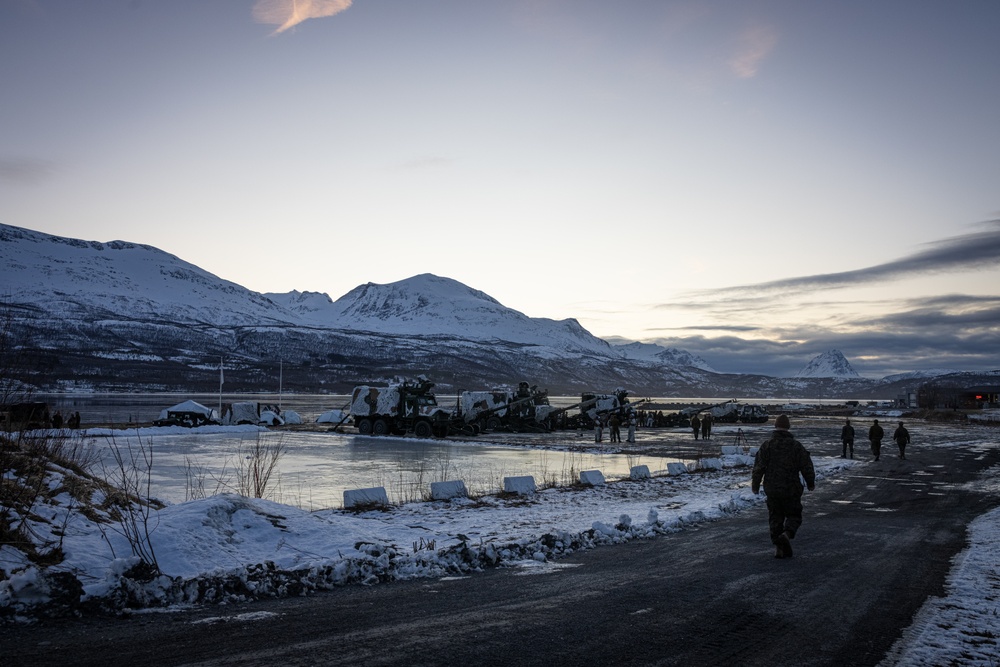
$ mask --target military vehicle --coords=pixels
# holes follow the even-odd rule
[[[434,384],[422,375],[415,380],[400,380],[383,387],[364,385],[354,387],[350,410],[351,418],[359,433],[367,435],[397,435],[412,434],[418,437],[446,437],[455,424],[452,413],[437,404],[436,397],[431,391]]]
[[[479,431],[490,431],[507,430],[519,432],[530,431],[548,431],[549,427],[545,419],[549,411],[544,409],[549,406],[547,391],[530,385],[526,382],[521,382],[516,390],[506,389],[498,389],[491,391],[464,391],[459,396],[459,413],[465,423],[473,426]]]

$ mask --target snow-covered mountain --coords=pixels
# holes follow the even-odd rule
[[[75,313],[82,319],[141,319],[217,326],[286,326],[399,335],[446,336],[485,341],[496,340],[550,348],[549,354],[586,352],[611,355],[610,345],[586,331],[576,320],[559,321],[530,317],[504,306],[486,294],[451,279],[425,274],[386,285],[370,283],[359,286],[334,302],[326,293],[302,292],[260,294],[223,279],[153,247],[118,241],[103,243],[69,239],[0,224],[0,255],[3,259],[2,279],[6,290],[20,301],[33,303],[45,310]]]
[[[833,349],[816,356],[802,369],[793,377],[800,378],[856,378],[860,377],[845,357],[839,350]]]
[[[428,374],[443,391],[490,388],[525,381],[548,388],[553,395],[626,388],[637,396],[739,396],[856,397],[892,395],[895,384],[860,378],[836,349],[816,358],[794,379],[716,373],[706,361],[683,350],[644,343],[615,344],[595,337],[573,319],[532,318],[504,306],[486,294],[448,278],[425,274],[384,285],[364,283],[336,300],[317,292],[256,293],[148,245],[116,241],[103,243],[70,239],[0,224],[0,279],[3,315],[13,315],[24,356],[32,365],[14,380],[53,391],[218,391],[220,361],[225,360],[226,391],[274,391],[281,376],[287,391],[344,393],[357,384],[383,381],[399,375]]]
[[[613,349],[618,352],[626,359],[651,362],[666,366],[681,367],[691,367],[714,373],[719,373],[702,358],[686,351],[675,348],[667,348],[653,343],[631,342],[633,343],[613,345]]]
[[[362,284],[335,301],[325,294],[302,292],[257,294],[151,246],[118,241],[103,243],[70,239],[0,224],[0,274],[9,310],[21,316],[22,331],[30,336],[49,370],[47,389],[130,388],[140,383],[148,389],[173,389],[190,385],[209,386],[221,358],[226,358],[226,383],[242,378],[248,388],[273,382],[274,368],[281,362],[286,387],[302,386],[314,390],[348,388],[358,381],[375,381],[403,374],[429,373],[440,384],[477,388],[526,380],[563,391],[600,390],[626,385],[662,394],[685,354],[679,350],[661,359],[630,364],[605,341],[590,334],[575,320],[535,319],[502,305],[490,296],[451,279],[425,274],[386,285]]]
[[[389,284],[366,283],[355,288],[336,301],[332,301],[324,294],[294,292],[286,294],[267,293],[267,297],[299,315],[303,321],[317,326],[362,332],[376,332],[400,335],[444,335],[484,341],[498,340],[570,351],[608,355],[612,349],[607,342],[592,335],[574,319],[558,321],[545,318],[531,318],[500,303],[485,293],[449,278],[428,274],[423,274]]]
[[[260,294],[223,279],[151,246],[119,241],[104,243],[65,238],[0,224],[0,277],[5,295],[20,303],[30,303],[53,314],[62,313],[88,321],[118,318],[192,322],[217,326],[254,325],[291,321],[296,317]]]

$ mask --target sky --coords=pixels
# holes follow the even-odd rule
[[[699,354],[718,371],[793,374],[819,353],[838,348],[865,377],[925,369],[989,370],[1000,368],[1000,42],[1000,4],[986,0],[845,2],[736,1],[446,0],[6,0],[0,14],[0,222],[62,236],[100,241],[122,240],[153,245],[230,281],[260,292],[315,291],[338,298],[363,282],[389,283],[426,272],[454,278],[531,317],[572,318],[603,339],[653,341]]]
[[[475,501],[459,498],[446,502],[405,502],[388,511],[346,512],[336,509],[315,510],[227,494],[170,504],[151,518],[150,552],[164,573],[180,581],[159,577],[130,593],[182,613],[192,601],[183,597],[185,582],[198,578],[203,592],[218,572],[237,576],[255,569],[252,579],[266,591],[266,581],[255,568],[257,563],[272,562],[290,583],[297,571],[305,590],[315,590],[318,581],[330,586],[360,580],[362,573],[383,579],[452,578],[462,563],[455,553],[465,535],[472,553],[484,553],[524,575],[559,576],[560,570],[574,565],[561,562],[544,533],[556,535],[575,550],[673,534],[684,540],[683,530],[763,504],[766,498],[749,490],[751,455],[725,454],[719,458],[690,462],[690,467],[721,471],[707,474],[668,473],[646,456],[635,463],[649,466],[652,478],[623,485],[609,475],[606,486],[540,489],[529,503],[488,494]],[[995,602],[1000,589],[996,554],[1000,544],[1000,508],[979,516],[969,526],[968,547],[954,559],[943,594],[929,597],[887,655],[887,665],[993,665],[1000,628]],[[60,494],[34,513],[32,528],[38,539],[58,539],[66,560],[56,568],[77,573],[88,598],[111,597],[130,561],[114,555],[131,554],[129,543],[113,523],[103,532],[66,492],[68,485],[56,479],[49,486]],[[0,602],[30,616],[29,608],[48,601],[38,573],[19,551],[7,545],[0,550],[0,568],[13,575],[0,583]],[[971,440],[968,429],[923,427],[919,435],[922,446],[978,451],[994,446],[988,439]],[[869,461],[815,455],[817,486],[837,485],[838,477],[871,473]],[[125,435],[101,428],[78,432],[91,446],[106,447],[110,441],[126,452],[129,440],[163,439],[164,429],[136,429]],[[255,427],[200,427],[207,435],[192,436],[192,429],[175,428],[176,437],[209,439],[239,429],[250,435]],[[376,557],[387,545],[397,548],[395,559],[373,557],[358,550],[362,544],[376,549]],[[764,529],[760,545],[750,545],[748,558],[771,553]],[[981,481],[984,492],[998,483],[998,470],[992,467]],[[252,610],[239,620],[267,622],[274,616]],[[218,611],[223,618],[231,615],[223,604]]]

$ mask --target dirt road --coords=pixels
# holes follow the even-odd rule
[[[952,556],[964,547],[965,526],[976,516],[999,504],[1000,498],[977,491],[977,472],[1000,461],[1000,452],[952,447],[911,452],[906,462],[889,455],[822,483],[805,500],[805,523],[794,543],[795,558],[774,560],[763,507],[671,536],[578,553],[537,572],[510,568],[454,580],[425,580],[345,589],[312,597],[196,609],[188,612],[145,614],[126,619],[90,619],[23,628],[0,628],[4,665],[397,665],[484,664],[527,665],[582,664],[681,665],[876,665],[928,595],[941,594]]]

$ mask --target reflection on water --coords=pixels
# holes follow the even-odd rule
[[[600,469],[608,480],[628,477],[631,465],[647,465],[653,473],[664,470],[669,459],[618,454],[584,453],[476,443],[452,439],[438,440],[299,432],[271,432],[231,434],[191,434],[136,437],[125,432],[112,440],[97,438],[93,445],[101,449],[108,462],[111,446],[152,449],[152,495],[175,504],[197,496],[239,491],[238,469],[248,461],[249,450],[259,443],[263,447],[281,446],[285,451],[266,498],[308,509],[343,507],[343,490],[384,486],[392,503],[422,500],[429,495],[430,482],[463,480],[472,496],[502,492],[504,476],[532,475],[539,486],[576,484],[582,470]]]
[[[266,498],[309,509],[343,506],[343,490],[383,485],[393,503],[419,500],[429,495],[430,482],[463,480],[472,495],[494,494],[502,490],[505,476],[532,475],[539,486],[576,484],[581,470],[600,470],[608,480],[626,478],[632,465],[647,465],[654,475],[682,455],[678,443],[691,444],[686,429],[640,431],[639,440],[655,439],[660,456],[632,456],[591,451],[586,453],[557,450],[552,447],[574,448],[593,438],[589,433],[557,432],[536,441],[519,435],[495,441],[432,440],[335,434],[326,432],[276,431],[257,434],[202,434],[195,431],[181,435],[155,435],[139,439],[122,434],[113,440],[118,446],[151,447],[154,453],[152,476],[153,494],[174,504],[200,495],[240,491],[237,470],[247,461],[248,449],[255,444],[284,447],[285,451]],[[63,394],[39,396],[57,410],[81,412],[83,423],[146,424],[159,417],[160,410],[190,398],[210,407],[219,407],[219,394]],[[281,405],[283,409],[297,411],[308,424],[327,409],[344,408],[349,397],[337,395],[222,394],[221,403],[248,400]],[[730,444],[736,430],[719,425],[719,437],[710,445],[716,456],[718,444]],[[664,403],[718,403],[722,399],[652,399]],[[553,405],[566,407],[580,400],[575,397],[551,397]],[[107,459],[111,443],[102,437],[95,442]],[[438,399],[442,405],[454,405],[454,397]],[[751,434],[759,427],[743,426]],[[840,403],[835,400],[810,402]]]

